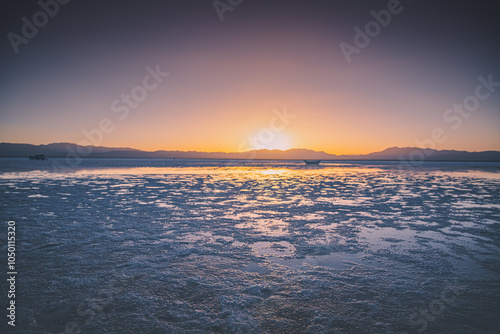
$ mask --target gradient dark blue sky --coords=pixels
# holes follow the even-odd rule
[[[273,109],[285,108],[295,116],[275,138],[264,146],[270,148],[302,147],[337,153],[365,153],[393,146],[417,146],[417,141],[430,138],[433,129],[442,128],[447,138],[435,145],[437,149],[500,150],[500,88],[480,104],[479,108],[460,123],[443,120],[444,111],[474,93],[480,75],[500,81],[500,52],[498,11],[493,1],[445,1],[401,0],[402,10],[348,65],[339,46],[341,42],[353,43],[355,25],[362,28],[372,18],[369,11],[386,9],[388,1],[321,1],[245,0],[220,21],[211,1],[73,1],[59,8],[59,13],[25,45],[20,45],[18,55],[14,52],[7,37],[8,32],[20,33],[22,16],[31,18],[40,8],[36,1],[7,1],[2,11],[1,28],[0,141],[29,143],[82,142],[85,138],[81,131],[95,129],[102,118],[110,118],[115,128],[104,136],[101,145],[133,147],[143,149],[161,149],[238,151],[249,136],[254,136],[267,127],[274,116]],[[170,74],[124,121],[111,111],[112,102],[142,82],[147,66],[157,66]]]

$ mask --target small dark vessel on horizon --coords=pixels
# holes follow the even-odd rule
[[[29,160],[47,160],[47,159],[44,154],[39,154],[37,155],[31,155],[29,156]]]
[[[320,160],[304,160],[305,163],[309,165],[310,164],[318,164],[322,161]]]

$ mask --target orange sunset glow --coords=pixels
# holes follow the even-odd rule
[[[304,148],[336,154],[364,154],[392,147],[425,147],[435,128],[443,129],[445,139],[436,144],[436,148],[476,151],[500,149],[500,112],[500,95],[493,91],[473,113],[446,112],[455,105],[463,103],[481,83],[478,77],[495,82],[500,80],[494,66],[478,48],[461,55],[445,48],[426,53],[426,48],[398,47],[398,35],[377,38],[349,63],[338,44],[352,39],[352,25],[331,17],[312,7],[288,12],[259,12],[259,25],[255,26],[246,16],[253,12],[236,12],[243,17],[222,23],[212,18],[212,7],[195,15],[186,7],[180,6],[174,11],[162,13],[164,29],[151,29],[141,38],[135,35],[142,31],[123,27],[130,39],[117,50],[98,36],[79,30],[79,18],[68,28],[86,53],[71,45],[58,51],[48,47],[39,56],[36,42],[28,46],[34,50],[12,60],[3,77],[10,83],[3,88],[0,130],[0,141],[39,144],[66,142],[115,147],[129,147],[144,150],[165,150],[239,152],[257,148],[276,149]],[[284,110],[294,117],[271,128],[275,110]],[[101,136],[91,135],[103,119],[111,122]],[[249,141],[267,129],[272,130],[254,145]],[[53,42],[70,43],[71,37]],[[178,28],[180,36],[169,32]]]

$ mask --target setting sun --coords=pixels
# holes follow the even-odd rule
[[[282,133],[272,133],[272,135],[267,136],[263,136],[261,132],[255,136],[257,139],[258,149],[265,149],[272,150],[276,149],[281,150],[287,150],[292,148],[292,142],[289,135]]]

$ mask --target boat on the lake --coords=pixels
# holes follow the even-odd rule
[[[29,160],[47,160],[47,159],[44,154],[39,154],[37,155],[31,155],[29,156]]]
[[[318,164],[322,161],[320,160],[305,160],[303,161],[307,164]]]

